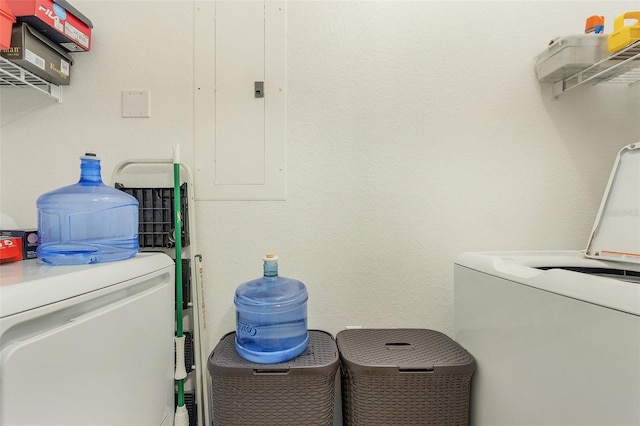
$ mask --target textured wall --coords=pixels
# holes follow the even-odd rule
[[[261,274],[261,255],[272,251],[280,254],[280,274],[302,280],[309,287],[309,326],[336,333],[347,325],[374,327],[426,327],[453,334],[453,260],[462,251],[584,248],[615,154],[621,146],[640,140],[640,88],[604,85],[579,89],[552,102],[549,88],[537,84],[532,60],[554,36],[581,33],[586,15],[605,14],[610,31],[614,16],[637,7],[637,2],[402,1],[289,1],[288,6],[288,91],[287,202],[197,202],[198,247],[204,258],[209,346],[234,327],[233,293],[237,285]],[[77,157],[87,149],[100,152],[107,181],[115,164],[125,158],[170,157],[172,144],[182,144],[184,162],[193,163],[192,5],[190,1],[77,1],[73,3],[94,21],[94,51],[75,55],[71,87],[64,88],[64,103],[21,100],[2,91],[1,209],[26,226],[35,224],[35,200],[40,193],[77,180]],[[124,89],[151,89],[152,119],[121,119],[120,92]]]

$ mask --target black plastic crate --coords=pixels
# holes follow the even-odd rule
[[[174,199],[174,188],[129,188],[117,182],[114,187],[135,197],[139,203],[139,248],[173,248],[175,244]],[[182,223],[181,227],[182,235],[182,246],[186,248],[190,244],[189,233],[187,183],[183,183],[180,188],[180,202]]]
[[[191,302],[191,271],[190,266],[191,262],[190,259],[182,259],[182,309],[188,309]],[[177,294],[176,297],[176,307],[177,309]]]
[[[191,391],[184,391],[184,404],[187,409],[188,414],[189,418],[189,426],[198,426],[197,411],[197,407],[195,395],[195,392]],[[178,400],[178,395],[179,394],[175,393],[174,398],[174,404],[177,408]]]

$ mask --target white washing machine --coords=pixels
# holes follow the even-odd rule
[[[640,143],[624,147],[618,155],[586,251],[549,251],[465,253],[457,258],[454,265],[455,339],[477,359],[477,370],[472,381],[472,424],[477,425],[640,425]]]
[[[173,423],[174,401],[174,262],[167,255],[160,253],[140,253],[133,258],[123,261],[81,266],[52,266],[43,264],[37,259],[0,265],[0,425],[169,425]]]

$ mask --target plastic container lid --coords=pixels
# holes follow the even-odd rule
[[[635,143],[624,147],[618,152],[585,252],[585,257],[603,260],[634,263],[640,263],[640,143]]]
[[[420,373],[430,372],[436,374],[474,374],[476,367],[475,359],[461,346],[443,333],[434,330],[424,329],[352,329],[340,331],[337,335],[336,340],[343,367],[348,371],[368,374],[387,375],[397,375],[403,373]]]
[[[234,345],[236,333],[230,332],[223,336],[209,356],[207,367],[210,373],[225,376],[248,376],[253,379],[258,375],[278,373],[289,375],[322,375],[336,372],[339,362],[339,357],[337,347],[334,339],[328,332],[320,330],[309,330],[309,343],[307,348],[299,357],[277,363],[269,364],[256,363],[242,358],[237,352]]]
[[[65,0],[53,0],[53,2],[61,7],[65,10],[69,12],[86,25],[90,28],[93,28],[93,25],[90,19],[84,15],[77,9]]]

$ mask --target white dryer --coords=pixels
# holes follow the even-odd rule
[[[471,422],[476,425],[581,425],[640,425],[640,143],[624,147],[618,155],[586,251],[549,251],[465,253],[457,258],[454,265],[455,339],[477,359],[477,370],[472,382]]]
[[[167,255],[160,253],[140,253],[133,258],[123,261],[81,266],[49,266],[36,259],[4,264],[0,268],[0,425],[169,425],[173,423],[174,399],[174,263]]]

